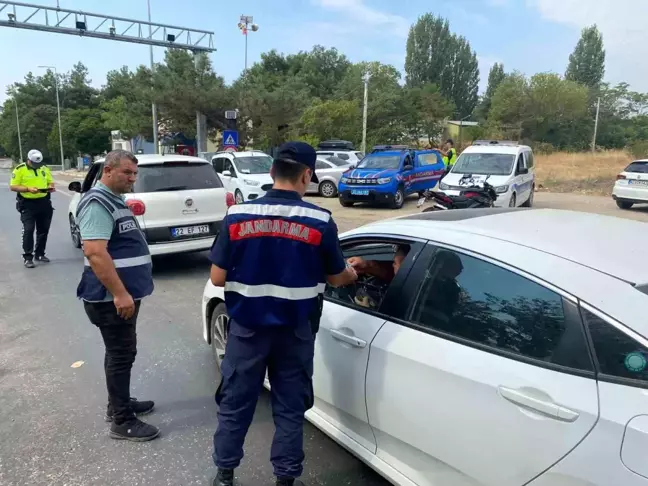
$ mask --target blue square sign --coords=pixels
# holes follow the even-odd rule
[[[239,141],[238,132],[235,130],[224,130],[223,133],[223,147],[237,147],[238,149]]]

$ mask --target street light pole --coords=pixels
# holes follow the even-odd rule
[[[254,32],[258,31],[259,27],[258,25],[253,23],[253,16],[241,15],[239,24],[238,25],[239,29],[241,30],[245,37],[245,69],[247,72],[248,60],[248,31],[250,30]]]
[[[158,129],[158,123],[156,103],[154,101],[152,104],[153,136],[154,150],[154,154],[159,154]],[[152,38],[151,10],[150,1],[151,0],[147,0],[148,11],[149,31],[149,37]],[[150,59],[151,71],[153,75],[155,70],[154,64],[153,47],[154,46],[150,45]]]
[[[599,96],[597,103],[597,106],[595,122],[593,138],[591,150],[594,152],[596,151],[596,143],[598,127],[599,120],[600,106],[600,104],[601,100]]]
[[[56,67],[50,66],[40,66],[38,67],[51,70],[54,72],[55,86],[56,94],[57,110],[59,133],[60,152],[62,169],[65,170],[64,152],[63,148],[62,129],[61,120],[60,101],[59,94],[58,79]]]
[[[364,90],[363,113],[363,124],[361,152],[366,153],[366,135],[367,129],[368,107],[368,84],[370,76],[368,71],[364,76],[363,80],[364,84]]]
[[[17,101],[14,97],[14,101],[16,117],[17,128],[18,138],[19,148],[20,160],[21,164],[23,161],[24,163],[23,156],[20,127],[19,116]]]

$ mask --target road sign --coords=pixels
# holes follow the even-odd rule
[[[239,143],[238,136],[238,132],[235,130],[225,130],[223,133],[223,144],[225,147],[229,146],[238,147]]]
[[[225,118],[228,119],[237,119],[238,112],[236,111],[238,110],[229,110],[225,111]]]
[[[238,149],[234,146],[225,146],[224,150],[227,152],[236,152],[237,150]]]

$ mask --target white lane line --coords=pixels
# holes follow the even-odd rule
[[[56,192],[64,195],[68,197],[72,197],[73,193],[63,189],[60,189],[60,186],[65,187],[66,187],[66,184],[70,184],[63,181],[58,180],[54,179],[54,182],[56,186]]]

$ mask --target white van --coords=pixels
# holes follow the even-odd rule
[[[488,183],[495,187],[498,196],[495,202],[495,207],[515,207],[520,206],[529,207],[533,205],[535,186],[535,175],[534,156],[532,150],[529,146],[507,141],[487,141],[478,141],[463,151],[448,174],[442,180],[438,189],[449,195],[458,195],[462,189],[459,185],[459,181],[465,174],[470,174],[477,183],[487,179]]]

